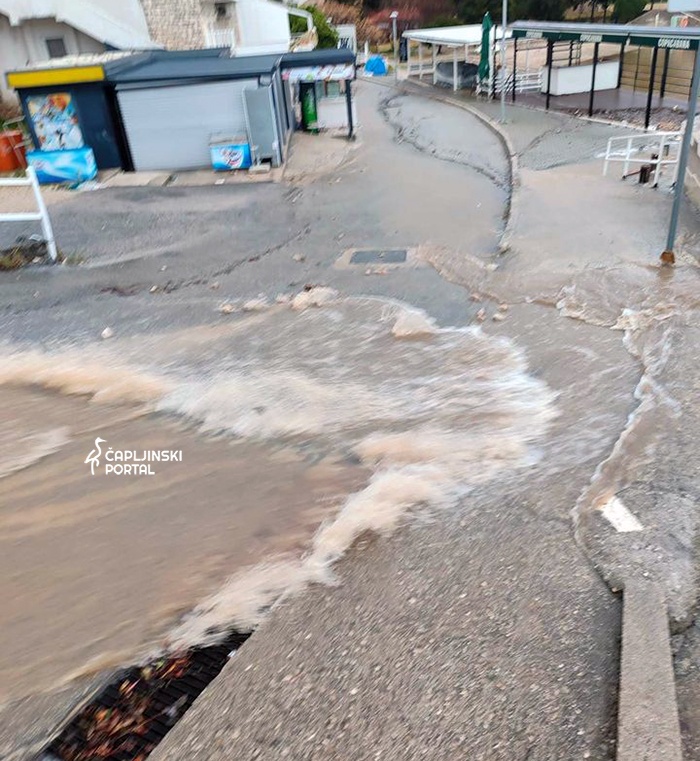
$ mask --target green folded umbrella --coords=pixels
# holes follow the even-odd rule
[[[489,79],[490,66],[491,30],[493,26],[488,10],[483,17],[482,26],[482,38],[480,60],[478,70],[479,79],[482,81]]]

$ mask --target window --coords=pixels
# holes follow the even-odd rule
[[[216,18],[219,20],[228,18],[229,13],[229,4],[226,2],[215,2],[214,6]]]
[[[48,54],[50,58],[58,58],[66,56],[67,52],[64,38],[50,38],[46,39],[46,43]]]

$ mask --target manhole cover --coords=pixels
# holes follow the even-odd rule
[[[407,250],[403,249],[389,249],[385,250],[361,250],[354,252],[350,259],[350,264],[388,263],[386,264],[402,263],[406,262],[407,256]]]

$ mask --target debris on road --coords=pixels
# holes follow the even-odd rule
[[[338,296],[338,292],[330,287],[313,285],[307,284],[302,292],[296,295],[292,300],[291,305],[294,310],[301,311],[310,307],[321,307],[335,300]]]
[[[34,264],[48,264],[52,263],[50,259],[46,242],[38,236],[31,236],[28,238],[20,235],[13,245],[4,249],[0,249],[0,270],[11,270]]]

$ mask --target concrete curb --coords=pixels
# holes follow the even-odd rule
[[[366,78],[362,81],[367,81],[393,89],[399,92],[407,93],[411,92],[433,100],[454,106],[468,112],[495,133],[503,147],[509,162],[510,176],[510,192],[505,217],[506,224],[499,238],[499,253],[505,253],[511,248],[511,242],[518,220],[520,204],[520,174],[519,159],[509,135],[498,123],[475,107],[449,96],[445,96],[436,91],[434,86],[427,83],[402,80],[398,83],[386,83],[373,78]]]
[[[621,663],[619,693],[617,761],[682,761],[682,748],[667,611],[661,586],[651,581],[636,578],[626,581],[623,596],[623,619]]]

